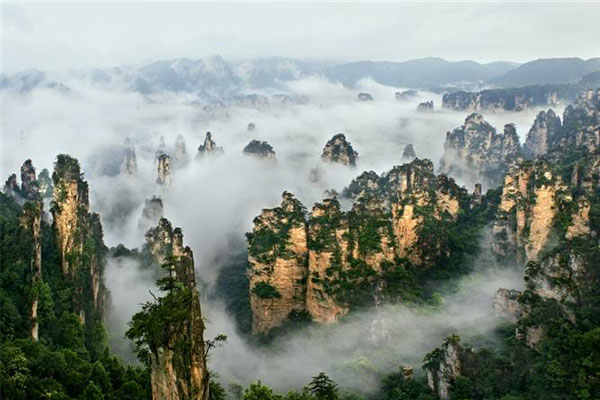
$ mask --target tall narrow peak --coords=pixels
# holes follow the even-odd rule
[[[38,182],[36,178],[36,170],[32,163],[33,162],[29,159],[22,164],[20,172],[21,172],[21,194],[25,199],[32,200],[36,200],[39,196],[39,186]]]
[[[30,336],[34,341],[38,341],[39,335],[38,307],[39,301],[39,297],[42,281],[42,258],[41,235],[41,224],[43,208],[43,204],[41,200],[33,202],[28,202],[24,204],[20,221],[22,227],[31,239],[31,257],[30,264],[31,286],[30,326]]]
[[[211,132],[206,132],[205,139],[202,145],[198,146],[198,157],[202,157],[210,155],[218,155],[223,153],[223,148],[219,146],[213,141]]]
[[[87,321],[96,322],[102,319],[104,304],[104,289],[101,278],[102,260],[106,249],[103,242],[103,233],[99,215],[89,211],[88,183],[83,179],[78,160],[68,155],[60,154],[55,162],[53,176],[54,189],[51,210],[53,217],[53,227],[56,233],[58,247],[60,252],[63,277],[73,282],[73,309],[79,316],[81,322]]]
[[[254,219],[254,227],[252,233],[247,233],[250,291],[250,299],[253,316],[252,332],[265,334],[275,327],[280,326],[293,313],[299,313],[305,311],[306,280],[308,272],[307,261],[307,229],[304,213],[304,207],[291,193],[283,192],[281,206],[271,209],[263,209],[261,214]]]
[[[165,270],[165,277],[158,281],[160,288],[167,294],[153,303],[148,303],[143,307],[143,311],[134,315],[127,335],[137,343],[138,351],[140,347],[148,350],[148,361],[151,371],[152,399],[170,400],[191,399],[207,400],[209,393],[209,376],[206,364],[206,346],[203,338],[204,330],[199,295],[196,284],[193,256],[192,250],[183,244],[183,234],[181,228],[174,228],[167,219],[161,218],[157,226],[149,230],[146,235],[146,246],[156,262]]]
[[[163,153],[163,154],[159,155],[157,161],[157,184],[164,186],[170,186],[171,182],[171,159],[169,155]]]
[[[121,172],[131,176],[136,175],[137,171],[137,160],[136,155],[135,144],[129,139],[127,139],[125,144],[126,146],[125,152],[123,160],[121,167]]]
[[[485,184],[494,186],[500,183],[508,165],[519,156],[520,152],[518,137],[513,125],[506,125],[503,134],[498,134],[495,130],[480,114],[472,113],[465,120],[463,125],[447,133],[444,148],[444,155],[441,161],[440,170],[445,173],[474,182],[478,182],[484,179]]]
[[[527,158],[535,158],[547,153],[549,148],[556,142],[561,132],[561,120],[551,108],[547,111],[540,111],[528,133],[524,146],[524,153]]]
[[[324,161],[338,163],[351,166],[355,166],[358,158],[358,153],[353,148],[350,142],[347,141],[345,135],[340,133],[333,136],[326,144],[323,150],[322,156],[321,156]]]

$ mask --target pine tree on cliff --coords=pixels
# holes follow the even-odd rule
[[[196,286],[192,250],[183,246],[183,236],[179,228],[173,229],[169,221],[163,218],[157,227],[150,230],[147,235],[148,245],[154,249],[160,248],[160,253],[153,253],[157,261],[162,262],[161,266],[165,273],[156,283],[161,292],[166,294],[161,297],[154,296],[155,301],[144,303],[141,311],[133,316],[126,336],[135,342],[137,356],[151,369],[152,396],[154,400],[205,400],[209,398],[209,376],[206,366],[207,353],[214,345],[213,341],[204,342],[203,337],[204,329],[198,292]],[[154,233],[160,242],[153,242],[154,238]]]

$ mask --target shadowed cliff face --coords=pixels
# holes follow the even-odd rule
[[[495,129],[479,114],[473,113],[465,119],[464,125],[446,134],[446,140],[444,146],[444,154],[440,166],[440,171],[456,177],[462,177],[468,181],[475,181],[482,180],[486,186],[495,187],[501,182],[501,178],[508,165],[517,159],[521,154],[519,140],[514,124],[505,125],[503,134],[497,134]]]
[[[104,304],[104,287],[101,276],[102,260],[105,250],[102,235],[102,228],[98,214],[89,213],[88,186],[87,182],[83,180],[78,161],[67,155],[58,155],[53,175],[54,192],[51,210],[53,218],[53,226],[56,232],[56,238],[60,251],[63,276],[67,279],[73,281],[76,285],[73,300],[75,312],[79,315],[80,321],[98,321],[102,319]],[[86,304],[91,299],[92,307]],[[92,315],[85,315],[88,311]],[[85,277],[82,281],[81,276]]]
[[[342,211],[337,199],[331,198],[315,204],[306,222],[303,207],[290,193],[284,193],[281,207],[265,210],[255,219],[253,232],[248,234],[250,291],[254,333],[265,333],[301,312],[306,312],[312,320],[325,323],[335,322],[353,308],[379,304],[386,289],[386,275],[404,262],[423,268],[430,266],[440,257],[451,256],[445,238],[431,235],[427,227],[438,225],[455,225],[459,211],[469,209],[469,196],[445,175],[434,176],[432,162],[418,159],[411,163],[396,167],[381,177],[374,173],[364,173],[351,184],[344,194],[355,202],[349,211]]]
[[[501,289],[496,296],[495,307],[510,319],[518,323],[517,334],[529,347],[536,349],[545,336],[546,321],[542,315],[545,309],[558,305],[559,315],[571,324],[576,324],[578,311],[598,283],[598,276],[595,268],[599,255],[597,249],[598,221],[591,210],[598,206],[598,191],[600,187],[600,156],[597,150],[597,145],[600,138],[600,99],[597,92],[588,91],[565,110],[563,127],[545,142],[544,156],[534,161],[526,161],[512,167],[505,177],[500,205],[494,226],[493,251],[500,256],[514,258],[525,267],[526,289],[523,293]],[[540,114],[533,127],[546,129],[548,125],[539,119],[545,116]]]
[[[153,399],[172,400],[208,399],[208,383],[209,377],[206,365],[206,349],[203,337],[204,327],[196,281],[192,249],[183,246],[183,235],[180,228],[173,229],[168,219],[161,218],[157,227],[151,228],[146,235],[146,244],[156,263],[162,266],[166,271],[168,279],[172,280],[174,286],[165,297],[159,300],[159,307],[164,304],[178,305],[183,308],[164,310],[175,315],[165,321],[166,326],[157,328],[164,334],[146,338],[150,353],[150,362]],[[183,288],[177,288],[178,283]],[[157,317],[162,315],[158,312]]]

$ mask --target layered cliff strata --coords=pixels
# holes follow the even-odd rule
[[[541,111],[537,116],[534,123],[529,131],[525,142],[523,146],[523,152],[526,157],[531,158],[535,158],[547,153],[548,149],[558,138],[561,132],[561,122],[560,117],[557,116],[551,108],[547,111]]]
[[[562,100],[572,100],[576,95],[576,88],[566,85],[559,87],[551,85],[544,86],[530,86],[518,88],[502,89],[490,89],[477,92],[469,92],[461,91],[444,94],[442,101],[442,107],[458,111],[497,111],[501,110],[512,111],[524,111],[536,106],[555,106]]]
[[[206,365],[206,349],[203,337],[204,325],[196,282],[192,249],[183,246],[183,234],[180,228],[174,228],[167,219],[161,218],[157,226],[149,230],[146,235],[146,245],[157,264],[161,265],[175,285],[181,284],[183,288],[174,290],[165,298],[172,302],[181,301],[181,307],[176,310],[178,314],[166,319],[163,336],[149,338],[151,383],[153,399],[172,400],[207,400],[209,395],[209,375]]]
[[[521,262],[525,262],[536,259],[538,255],[551,238],[553,223],[559,209],[558,202],[570,198],[561,179],[547,162],[539,160],[535,163],[526,162],[511,168],[504,179],[498,214],[494,223],[493,230],[494,235],[493,246],[494,252],[501,256],[511,256]]]
[[[250,299],[253,316],[252,333],[266,333],[275,327],[279,326],[293,313],[298,313],[306,310],[306,282],[308,273],[307,256],[308,252],[307,243],[307,228],[302,204],[289,193],[284,192],[281,206],[273,209],[264,209],[261,214],[255,218],[253,232],[247,234],[248,242],[248,259],[250,267],[248,273],[250,285]]]
[[[432,163],[427,160],[417,160],[396,168],[381,176],[369,171],[360,175],[345,192],[344,196],[352,198],[355,202],[349,211],[342,211],[338,199],[328,198],[314,205],[307,222],[303,215],[303,206],[287,192],[280,207],[264,211],[256,218],[253,232],[248,235],[250,272],[250,290],[255,332],[266,333],[273,327],[283,323],[291,312],[307,312],[314,321],[327,323],[336,321],[351,309],[376,304],[386,290],[385,276],[405,263],[424,268],[453,254],[441,232],[455,224],[460,210],[469,210],[469,195],[446,176],[434,176]]]
[[[495,307],[512,321],[517,323],[517,336],[533,349],[538,349],[545,336],[547,325],[545,313],[552,312],[568,324],[575,324],[586,299],[594,295],[599,283],[597,267],[600,256],[598,241],[600,222],[591,211],[599,205],[600,155],[595,145],[599,132],[599,105],[597,92],[588,92],[566,110],[564,119],[569,124],[563,124],[558,140],[548,141],[545,155],[534,162],[528,161],[515,166],[506,175],[498,213],[494,226],[494,251],[502,257],[512,256],[525,265],[525,277],[526,287],[523,293],[501,289],[496,296]]]
[[[452,335],[444,340],[442,346],[429,353],[425,358],[424,368],[427,373],[427,382],[429,387],[439,400],[447,400],[451,399],[450,392],[455,381],[462,373],[462,366],[465,355],[460,343],[460,338],[456,335]]]
[[[483,182],[491,186],[495,186],[499,183],[508,165],[517,159],[520,154],[519,140],[514,125],[510,124],[505,125],[503,134],[497,134],[495,129],[479,114],[473,113],[466,118],[464,125],[447,133],[444,148],[444,154],[440,166],[440,171],[473,182]]]
[[[358,157],[358,153],[353,148],[350,142],[347,141],[345,135],[341,133],[335,135],[328,141],[324,147],[321,158],[327,162],[333,162],[351,166],[355,166]]]
[[[62,270],[64,278],[72,281],[74,285],[73,304],[74,311],[79,314],[81,321],[91,320],[95,321],[102,319],[105,292],[101,277],[103,255],[106,251],[102,237],[102,228],[98,214],[90,213],[89,207],[88,184],[83,178],[78,161],[70,156],[62,154],[57,157],[53,176],[54,192],[51,210],[53,217],[53,224],[60,253]]]
[[[156,183],[163,186],[170,186],[171,182],[171,159],[169,155],[163,153],[158,156],[157,161],[157,178]]]

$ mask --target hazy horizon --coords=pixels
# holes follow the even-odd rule
[[[591,29],[600,10],[600,3],[543,3],[519,3],[518,9],[511,3],[304,3],[173,3],[58,3],[2,2],[2,72],[10,73],[30,69],[55,71],[73,68],[99,68],[146,63],[151,61],[180,58],[196,59],[216,55],[232,60],[279,57],[340,63],[367,60],[381,60],[397,62],[428,57],[438,57],[451,61],[472,60],[481,63],[504,61],[521,63],[541,58],[576,57],[587,59],[597,56],[597,45],[600,41],[600,29],[590,35]]]

